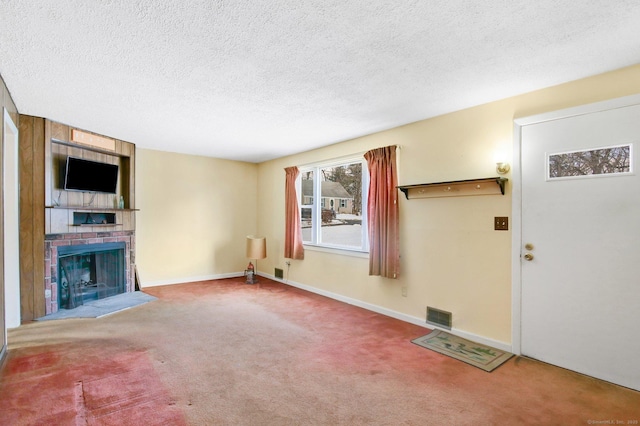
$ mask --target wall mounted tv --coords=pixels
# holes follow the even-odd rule
[[[116,194],[118,175],[118,165],[99,162],[68,156],[66,162],[64,184],[64,190],[91,192],[109,193]]]

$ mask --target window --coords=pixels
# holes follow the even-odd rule
[[[547,170],[549,180],[554,179],[585,177],[593,177],[599,175],[616,175],[633,173],[632,160],[632,144],[616,146],[603,148],[552,154],[548,155]]]
[[[368,252],[366,214],[366,200],[368,188],[368,173],[365,160],[357,158],[336,162],[323,164],[310,167],[300,167],[300,190],[302,231],[304,244],[341,249]],[[314,200],[308,204],[304,202],[309,200]]]

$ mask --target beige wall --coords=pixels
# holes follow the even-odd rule
[[[136,149],[136,207],[141,210],[136,214],[136,263],[143,286],[180,282],[223,276],[244,270],[248,261],[245,257],[245,236],[256,233],[257,219],[257,165],[246,163],[142,149]]]
[[[640,92],[640,69],[639,65],[609,73],[426,120],[320,149],[263,163],[258,165],[187,155],[138,149],[136,166],[137,220],[137,265],[144,286],[220,276],[241,272],[246,266],[244,255],[245,236],[256,232],[267,237],[268,258],[259,262],[260,272],[272,275],[275,267],[287,270],[283,253],[284,217],[284,167],[332,159],[392,144],[401,145],[399,157],[400,185],[495,176],[494,152],[500,149],[510,154],[512,146],[513,119]],[[368,259],[308,250],[303,261],[293,261],[286,277],[291,281],[329,293],[423,321],[427,305],[453,312],[454,329],[508,345],[511,340],[511,232],[493,231],[493,216],[511,216],[511,188],[508,184],[506,196],[492,196],[407,200],[400,195],[401,225],[402,275],[398,281],[368,276]],[[402,296],[402,287],[407,287],[407,297]]]
[[[391,280],[368,276],[368,259],[307,250],[303,261],[292,261],[288,277],[291,281],[389,310],[414,318],[424,319],[427,305],[453,312],[454,329],[508,345],[511,340],[511,232],[493,231],[493,216],[511,216],[511,187],[509,183],[506,196],[488,196],[407,200],[401,194],[401,279]],[[399,164],[401,185],[496,176],[494,154],[496,150],[505,150],[511,155],[513,135],[513,119],[626,95],[640,93],[640,65],[445,115],[305,153],[260,164],[258,174],[258,203],[261,213],[258,218],[258,231],[267,237],[269,256],[259,264],[261,273],[274,274],[274,267],[287,269],[283,255],[284,217],[284,167],[326,160],[393,144],[401,145]],[[407,287],[407,297],[402,297],[402,287]]]

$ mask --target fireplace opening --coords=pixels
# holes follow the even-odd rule
[[[92,244],[72,246],[58,246],[58,283],[59,307],[65,309],[72,309],[92,300],[97,300],[126,292],[125,242],[114,243]]]

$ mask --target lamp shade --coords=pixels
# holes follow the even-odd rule
[[[247,236],[246,245],[246,257],[250,259],[262,259],[266,258],[266,238],[264,237]]]

